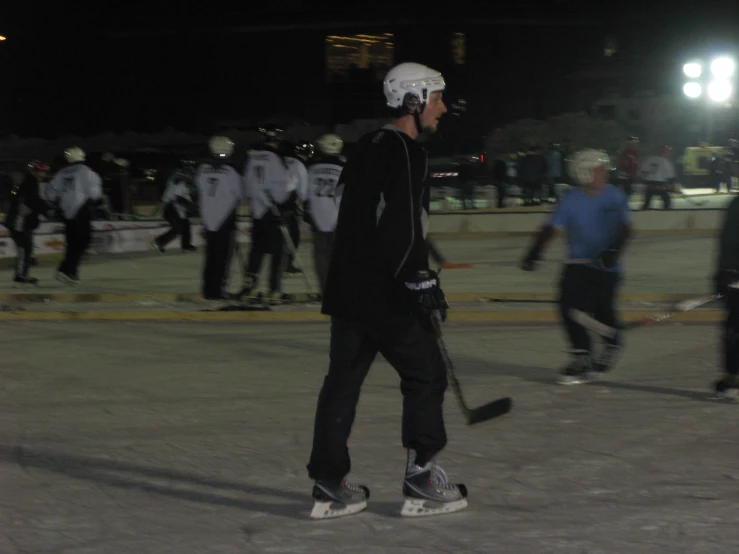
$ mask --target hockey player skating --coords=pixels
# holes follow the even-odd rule
[[[65,254],[56,274],[56,279],[65,284],[76,287],[79,283],[79,266],[82,256],[90,243],[92,227],[91,222],[93,209],[103,204],[104,200],[102,193],[101,177],[84,163],[86,156],[84,151],[78,147],[71,147],[64,152],[64,156],[69,165],[56,174],[46,188],[46,200],[49,205],[56,207],[65,224]]]
[[[655,156],[651,156],[646,159],[640,169],[639,173],[646,187],[644,203],[641,209],[646,210],[650,209],[652,197],[658,194],[662,199],[663,205],[663,209],[668,210],[671,206],[671,201],[670,192],[675,182],[676,176],[675,169],[670,159],[672,148],[668,146],[662,146],[659,151],[659,155]]]
[[[46,204],[41,198],[39,192],[39,181],[44,178],[49,168],[48,165],[38,160],[33,160],[28,164],[28,168],[20,181],[14,185],[11,190],[9,206],[4,225],[9,230],[10,236],[16,246],[17,254],[13,282],[22,285],[34,285],[38,283],[38,278],[28,276],[32,264],[33,242],[33,232],[39,226],[39,214],[46,214],[48,209]]]
[[[271,254],[268,302],[274,304],[291,300],[290,296],[282,292],[282,280],[289,251],[280,227],[286,225],[286,221],[294,215],[296,191],[300,179],[286,161],[282,147],[283,130],[275,126],[267,126],[262,129],[264,143],[251,152],[244,171],[247,198],[250,204],[252,218],[251,239],[251,246],[245,272],[245,283],[241,295],[252,296],[256,289],[263,259],[266,254]]]
[[[723,376],[714,385],[717,396],[735,399],[739,396],[739,197],[732,200],[728,207],[720,235],[718,265],[714,278],[715,292],[724,296],[727,314],[722,326]]]
[[[403,400],[402,444],[408,450],[403,492],[406,500],[400,513],[409,517],[457,511],[467,506],[465,486],[452,484],[434,459],[447,443],[442,408],[447,382],[446,370],[431,318],[445,319],[447,304],[436,274],[429,270],[426,236],[430,194],[427,180],[427,154],[416,139],[421,132],[433,133],[446,109],[441,96],[445,86],[442,74],[422,65],[406,62],[391,69],[383,83],[384,92],[393,116],[392,124],[361,138],[343,170],[341,181],[344,185],[322,309],[331,319],[330,364],[318,401],[312,450],[308,467],[309,478],[315,480],[313,518],[339,517],[365,509],[369,495],[368,487],[349,482],[350,460],[347,446],[363,381],[378,352],[391,363],[400,376]]]
[[[182,167],[169,179],[162,198],[164,217],[171,227],[168,231],[154,239],[151,246],[161,253],[165,253],[165,247],[179,235],[181,239],[181,247],[183,251],[194,251],[195,247],[191,243],[191,226],[187,211],[194,205],[190,187],[193,177],[193,170],[188,167]]]
[[[570,258],[581,260],[595,260],[594,263],[565,265],[560,285],[559,308],[573,354],[571,362],[561,371],[560,384],[576,384],[585,382],[612,368],[622,353],[622,339],[620,334],[606,339],[605,348],[596,361],[592,361],[591,341],[586,329],[571,318],[571,309],[592,313],[596,320],[610,327],[617,327],[614,303],[617,286],[621,278],[620,255],[631,233],[631,213],[625,194],[618,188],[607,183],[609,159],[604,152],[588,149],[576,153],[571,163],[570,174],[582,187],[571,190],[562,200],[546,224],[542,226],[520,267],[527,271],[533,270],[545,247],[555,233],[555,228],[566,229]]]
[[[229,164],[234,147],[233,141],[223,136],[213,136],[209,142],[209,148],[214,160],[199,165],[194,179],[199,198],[201,218],[205,233],[205,256],[203,272],[202,297],[211,300],[229,300],[233,297],[226,292],[230,262],[233,253],[236,227],[236,210],[245,197],[241,175]]]
[[[307,165],[311,159],[314,153],[314,149],[313,145],[307,142],[301,142],[293,148],[287,150],[285,161],[298,178],[298,182],[296,188],[295,206],[290,212],[290,216],[286,218],[286,223],[294,248],[297,250],[300,244],[300,221],[298,215],[299,209],[298,202],[305,202],[307,197],[308,181]],[[287,264],[284,273],[287,275],[299,275],[303,273],[303,269],[295,265],[294,255],[288,251]]]
[[[334,235],[343,188],[339,183],[339,178],[346,160],[341,154],[343,147],[343,141],[337,134],[327,134],[320,137],[317,142],[319,154],[312,162],[308,169],[308,188],[304,208],[306,221],[310,223],[313,235],[313,249],[315,270],[318,278],[320,294],[324,294],[330,258],[333,247]]]

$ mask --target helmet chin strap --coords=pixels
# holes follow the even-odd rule
[[[413,113],[413,117],[417,131],[419,135],[423,133],[423,131],[420,118],[420,111],[417,111]]]

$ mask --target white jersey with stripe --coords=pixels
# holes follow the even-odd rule
[[[184,179],[180,177],[171,177],[168,182],[162,197],[162,202],[166,205],[172,202],[180,218],[186,218],[187,212],[187,208],[178,202],[178,198],[183,198],[192,203],[192,198],[190,189]]]
[[[244,179],[247,197],[250,203],[252,215],[255,219],[261,219],[270,209],[271,204],[278,206],[285,203],[297,188],[299,178],[295,170],[290,168],[285,159],[273,150],[263,149],[250,152],[250,156],[245,168]]]
[[[297,158],[288,156],[285,159],[289,169],[293,175],[297,180],[296,185],[296,191],[298,198],[303,201],[307,200],[308,188],[308,171],[303,161]]]
[[[199,192],[201,217],[204,227],[209,231],[218,231],[226,220],[235,212],[238,206],[245,198],[242,178],[236,169],[229,165],[205,163],[198,167],[195,178],[196,187]]]
[[[88,166],[82,163],[74,163],[58,172],[47,186],[45,190],[46,200],[51,205],[58,204],[65,219],[70,220],[76,217],[81,207],[90,201],[102,199],[102,181],[100,176]]]
[[[343,164],[339,158],[332,157],[330,161],[313,163],[308,170],[308,179],[309,183],[306,203],[313,223],[318,230],[324,232],[333,232],[336,226],[343,188],[339,185]]]
[[[671,161],[664,157],[660,156],[649,156],[643,163],[641,167],[640,174],[641,178],[646,181],[659,182],[667,182],[676,178],[674,166]]]

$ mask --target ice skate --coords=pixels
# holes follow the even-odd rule
[[[154,240],[150,243],[150,247],[161,254],[165,254],[165,248],[155,240]]]
[[[563,368],[558,379],[558,383],[564,385],[572,385],[586,383],[592,380],[594,377],[591,357],[589,352],[582,350],[575,350],[573,353],[573,360],[564,368]]]
[[[739,375],[727,374],[725,376],[714,384],[714,389],[717,399],[735,401],[733,402],[739,401]]]
[[[60,282],[71,287],[75,287],[79,285],[79,279],[78,279],[63,272],[57,271],[55,275],[55,279]]]
[[[600,376],[600,374],[610,371],[620,359],[622,354],[623,348],[620,344],[606,344],[603,352],[593,364],[593,370],[596,374],[596,378]]]
[[[403,485],[404,503],[401,509],[401,516],[408,517],[422,517],[457,512],[467,507],[467,488],[462,484],[451,484],[442,468],[433,461],[429,462],[422,467],[415,464],[415,452],[409,449],[409,461]]]
[[[21,276],[16,276],[13,281],[14,287],[19,288],[23,288],[25,289],[34,287],[38,285],[38,279],[33,277]]]
[[[312,495],[314,502],[310,517],[314,519],[323,519],[336,518],[354,514],[366,509],[370,493],[368,487],[351,483],[343,479],[339,484],[333,484],[323,481],[316,481],[313,488]]]
[[[290,265],[285,269],[284,273],[289,276],[303,275],[303,270],[292,263],[290,263]]]
[[[293,303],[294,299],[293,295],[292,295],[278,291],[273,291],[268,295],[266,302],[269,305],[279,305]]]

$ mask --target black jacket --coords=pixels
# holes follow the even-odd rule
[[[335,242],[328,273],[322,313],[345,319],[375,324],[392,315],[411,313],[402,282],[404,276],[428,269],[428,248],[425,237],[428,225],[429,189],[427,185],[428,161],[426,152],[420,144],[401,131],[389,126],[361,137],[341,174],[339,185],[344,187],[335,234]]]
[[[22,182],[11,189],[10,202],[4,225],[11,231],[31,231],[38,227],[39,223],[39,214],[47,212],[47,204],[40,198],[38,180],[29,172],[27,171]],[[18,216],[21,212],[21,205],[30,211],[18,224]]]

